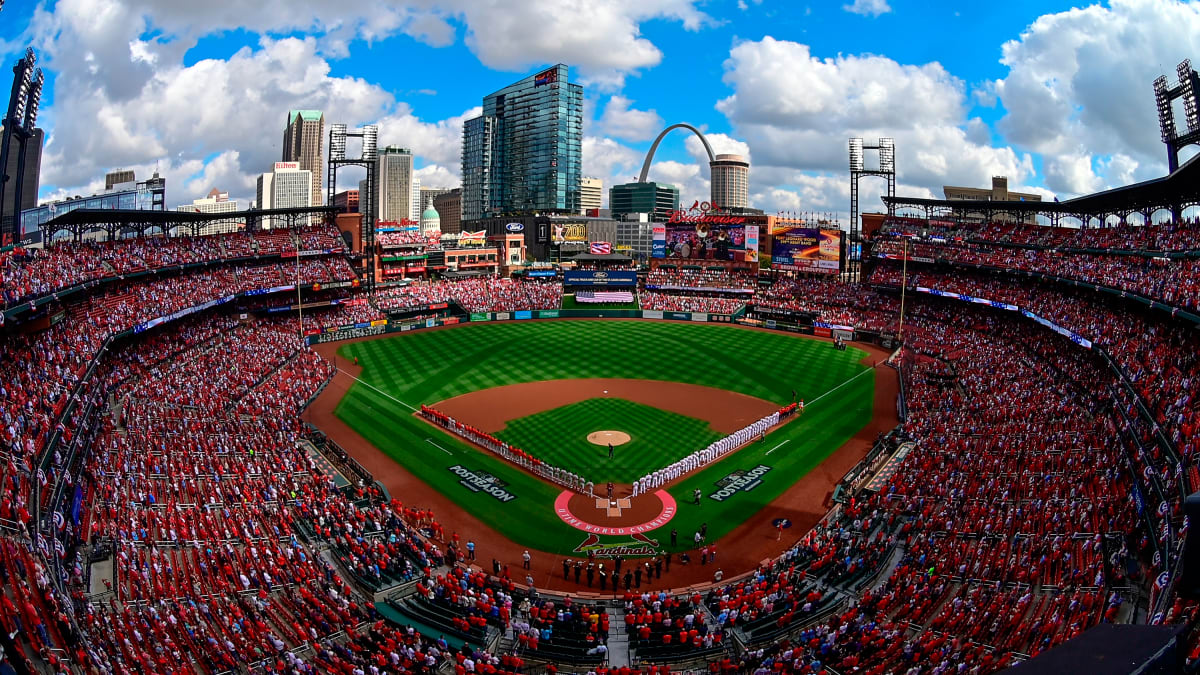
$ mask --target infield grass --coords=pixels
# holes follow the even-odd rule
[[[599,483],[605,482],[630,483],[649,472],[667,465],[717,440],[723,436],[704,421],[618,398],[594,398],[510,421],[496,436],[516,447],[536,451],[537,456],[555,466],[565,467]],[[631,436],[630,442],[614,447],[614,458],[608,459],[608,446],[596,445],[587,440],[588,433],[603,430],[623,431]]]
[[[339,418],[410,471],[515,543],[544,551],[569,554],[585,535],[562,522],[554,513],[553,502],[560,490],[414,417],[413,409],[471,391],[528,381],[605,377],[667,380],[723,388],[784,405],[791,401],[791,389],[811,404],[803,415],[767,436],[766,442],[752,444],[701,470],[669,489],[681,508],[667,528],[680,531],[678,550],[690,548],[691,533],[707,522],[710,541],[716,541],[758,511],[820,463],[866,424],[873,412],[874,376],[860,362],[867,354],[853,347],[839,352],[827,342],[718,324],[692,324],[635,320],[474,323],[455,328],[414,332],[341,346],[340,367],[357,356],[362,367],[361,380],[351,386],[335,411]],[[756,488],[716,502],[709,497],[724,476],[762,464],[772,467]],[[503,503],[485,492],[470,491],[450,468],[456,465],[502,478],[515,499]],[[691,505],[694,488],[703,491],[702,506]],[[668,549],[666,532],[653,533]],[[545,448],[526,447],[537,455]]]

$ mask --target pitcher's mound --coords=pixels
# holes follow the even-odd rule
[[[587,439],[589,442],[597,445],[606,446],[610,443],[615,446],[625,444],[631,440],[630,435],[624,432],[607,430],[593,432],[588,434]]]

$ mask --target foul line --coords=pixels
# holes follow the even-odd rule
[[[453,454],[452,452],[446,449],[435,442],[430,438],[426,438],[426,442],[431,444],[438,448],[444,452],[449,455]]]
[[[414,412],[418,410],[412,406],[373,386],[345,371],[338,368],[338,372],[345,374],[353,380],[372,390],[405,407]]]
[[[864,370],[840,384],[818,396],[810,402],[807,402],[805,406],[806,407],[816,402],[865,374],[873,372],[875,368],[869,368]]]
[[[790,441],[790,439],[783,441],[773,448],[765,453],[765,455],[769,455],[773,452],[781,447]]]

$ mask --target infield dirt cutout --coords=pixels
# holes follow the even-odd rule
[[[629,434],[621,431],[607,430],[602,430],[589,433],[586,438],[590,443],[601,446],[611,445],[616,446],[622,445],[629,442],[631,438]]]
[[[504,429],[508,421],[518,419],[556,408],[594,398],[618,398],[708,422],[715,431],[726,434],[731,433],[778,410],[779,405],[754,397],[717,388],[677,382],[639,379],[594,378],[590,379],[548,380],[507,385],[472,392],[434,403],[431,407],[488,433],[495,433]]]

